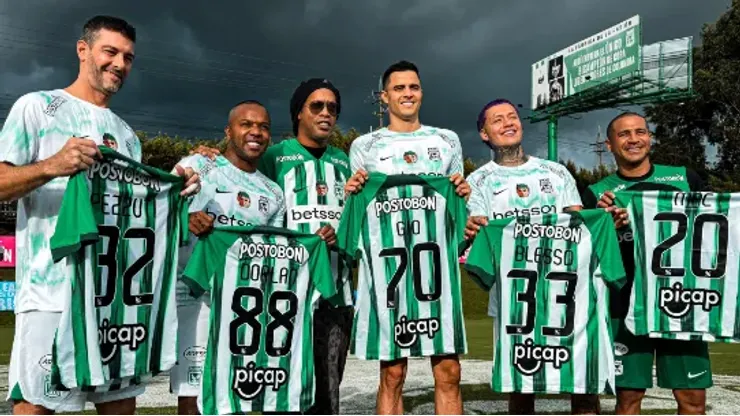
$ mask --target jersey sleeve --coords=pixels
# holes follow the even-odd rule
[[[0,132],[0,161],[8,162],[14,165],[19,166],[30,164],[36,160],[39,146],[38,139],[44,122],[43,115],[43,103],[41,98],[34,94],[27,94],[18,99],[11,108],[5,121],[3,128]]]
[[[365,169],[364,158],[361,148],[361,139],[352,142],[349,153],[351,175],[353,175],[360,169]]]
[[[219,244],[219,237],[222,233],[217,230],[215,230],[205,237],[198,240],[183,272],[181,279],[190,289],[193,296],[197,298],[207,291],[211,290],[212,278],[216,270],[218,258],[222,259],[228,255],[228,246]]]
[[[687,183],[688,181],[690,191],[694,192],[709,191],[709,190],[702,178],[693,170],[687,168],[686,171]]]
[[[450,176],[459,173],[460,175],[464,175],[464,165],[462,147],[459,138],[457,134],[451,131],[449,131],[450,138],[455,144],[452,150],[452,158],[447,175]]]
[[[584,209],[595,209],[598,201],[596,196],[593,191],[589,188],[586,188],[583,193],[582,198]]]
[[[468,216],[483,216],[488,217],[488,208],[490,205],[486,200],[484,189],[481,182],[477,180],[478,176],[474,172],[467,178],[471,191],[467,204]]]
[[[323,298],[328,300],[331,303],[338,306],[342,305],[342,296],[339,296],[337,290],[332,272],[331,264],[329,255],[329,251],[325,242],[319,238],[311,237],[315,241],[314,246],[308,261],[309,265],[310,274],[315,286]]]
[[[340,222],[335,232],[337,239],[337,248],[340,254],[351,262],[357,258],[360,234],[366,218],[366,210],[367,204],[365,196],[368,190],[365,187],[362,191],[356,194],[350,195],[344,208],[341,217]]]
[[[495,263],[494,241],[493,234],[493,226],[490,225],[481,229],[476,236],[468,254],[464,267],[468,272],[469,277],[479,286],[488,292],[492,288],[497,277],[497,267]]]
[[[578,191],[576,181],[567,169],[563,167],[562,169],[564,174],[564,192],[562,196],[562,207],[583,206],[582,200]]]
[[[67,256],[77,251],[85,245],[99,240],[98,229],[90,198],[89,183],[83,171],[74,175],[69,179],[67,187],[63,197],[54,232],[50,240],[50,246],[52,254],[52,258],[55,263]]]
[[[604,211],[599,210],[588,213],[595,218],[586,222],[593,224],[588,227],[592,236],[592,241],[593,251],[598,259],[601,272],[601,277],[611,286],[618,289],[622,287],[626,280],[626,274],[624,268],[616,231],[613,225],[612,219],[610,214]]]
[[[283,228],[285,220],[286,212],[286,203],[284,195],[282,191],[276,193],[278,209],[273,215],[268,222],[267,226],[272,226],[278,228]]]

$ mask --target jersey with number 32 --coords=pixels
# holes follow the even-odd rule
[[[56,263],[64,259],[69,277],[69,291],[61,291],[58,296],[66,296],[67,307],[63,310],[54,341],[52,357],[52,380],[70,388],[100,386],[112,380],[131,378],[145,379],[154,374],[169,370],[175,363],[177,356],[176,342],[177,322],[175,294],[176,266],[179,244],[187,232],[187,201],[179,195],[185,185],[182,178],[136,162],[106,147],[100,147],[103,158],[89,169],[71,177],[63,199],[56,228],[50,242],[52,255]]]

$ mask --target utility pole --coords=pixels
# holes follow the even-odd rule
[[[378,128],[381,129],[383,128],[384,116],[387,110],[386,109],[383,102],[380,97],[382,90],[382,77],[378,82],[378,89],[371,92],[368,98],[373,105],[377,104],[378,106],[377,110],[372,112],[373,116],[378,117]]]
[[[596,138],[596,142],[590,145],[594,147],[594,151],[598,156],[599,166],[602,166],[603,164],[602,154],[607,152],[607,148],[606,150],[601,135],[601,129],[599,124],[598,128],[598,132]]]

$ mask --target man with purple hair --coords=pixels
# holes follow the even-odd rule
[[[477,127],[482,141],[494,151],[494,159],[470,174],[467,179],[471,189],[468,210],[469,217],[466,229],[466,238],[472,240],[480,229],[491,220],[517,216],[529,216],[562,212],[582,209],[582,203],[573,177],[563,165],[525,154],[522,145],[522,124],[516,107],[508,100],[498,99],[488,103],[479,113]],[[509,401],[509,412],[513,414],[534,414],[534,394],[511,393]],[[599,413],[598,395],[573,395],[571,402],[573,414]],[[488,313],[495,320],[498,314],[499,303],[494,294],[496,290],[490,290]]]

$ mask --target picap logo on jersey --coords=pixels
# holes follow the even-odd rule
[[[549,178],[543,178],[545,179],[540,179],[540,186],[541,192],[549,194],[552,194],[554,191],[553,187]]]
[[[408,151],[404,153],[403,157],[407,164],[413,164],[417,162],[418,161],[418,157],[416,153],[412,151]]]
[[[528,375],[532,375],[538,372],[542,368],[544,363],[552,363],[555,369],[559,369],[571,359],[571,354],[569,349],[563,346],[541,345],[535,345],[532,339],[528,339],[523,343],[518,343],[514,344],[513,356],[513,363],[516,369],[523,374]]]
[[[251,400],[261,393],[266,386],[271,386],[273,391],[278,391],[282,386],[288,382],[288,374],[286,370],[281,368],[263,367],[257,367],[254,362],[250,362],[246,367],[235,367],[235,371],[232,388],[236,392],[238,396],[245,400]]]
[[[529,189],[528,185],[524,184],[518,184],[516,185],[516,189],[517,195],[521,198],[525,198],[529,196]]]
[[[435,335],[440,329],[440,322],[438,318],[433,318],[414,320],[408,320],[406,316],[404,315],[399,318],[394,327],[394,340],[397,345],[403,348],[407,348],[413,345],[417,340],[419,335],[426,335],[429,339],[433,339]]]
[[[251,200],[249,195],[248,193],[244,191],[240,191],[237,195],[237,202],[240,207],[245,208],[249,208],[251,204]]]
[[[136,351],[139,347],[148,337],[148,332],[146,326],[138,324],[111,325],[108,319],[104,319],[99,328],[98,334],[100,339],[99,344],[103,364],[108,364],[116,356],[119,346],[128,346],[130,350]]]
[[[430,160],[441,160],[441,154],[439,148],[434,147],[426,149],[428,150],[428,156]]]
[[[687,315],[693,306],[701,306],[704,311],[708,312],[713,308],[721,304],[722,298],[720,292],[714,290],[700,289],[684,289],[680,282],[675,282],[672,287],[662,287],[659,291],[659,306],[661,310],[671,317],[675,318],[679,318]]]

